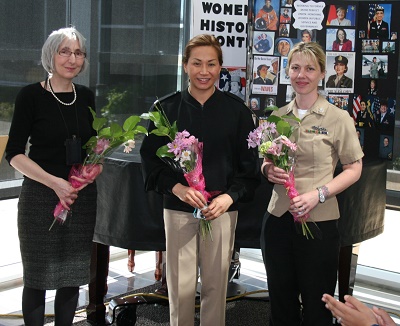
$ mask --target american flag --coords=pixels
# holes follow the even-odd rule
[[[354,120],[356,120],[358,112],[361,111],[361,103],[360,105],[361,100],[361,96],[359,94],[358,96],[354,98],[353,103],[353,112],[352,116]]]
[[[377,4],[369,4],[368,21],[368,35],[369,37],[370,29],[370,25],[375,19],[374,20],[375,14],[375,9],[376,11]]]
[[[369,22],[370,23],[374,21],[376,7],[379,5],[375,4],[369,4],[368,20]]]
[[[372,105],[371,104],[372,111],[375,117],[376,117],[377,112],[379,112],[380,108],[380,100],[378,96],[375,96],[373,100]]]

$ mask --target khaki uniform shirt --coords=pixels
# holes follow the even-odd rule
[[[339,159],[342,164],[348,164],[361,159],[364,155],[361,148],[353,121],[347,111],[338,108],[328,102],[323,96],[319,96],[312,108],[303,118],[299,127],[292,133],[291,140],[297,143],[295,174],[296,188],[300,194],[306,193],[326,184],[333,179],[334,172]],[[311,219],[316,222],[339,219],[339,211],[336,196],[326,198],[325,203],[319,203],[310,213]],[[275,184],[267,212],[279,217],[285,213],[290,205],[290,200],[283,185]],[[297,112],[295,100],[272,113],[279,116],[286,115],[294,115],[293,111]],[[294,121],[287,120],[293,125],[298,124]]]

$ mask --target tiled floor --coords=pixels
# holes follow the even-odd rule
[[[0,215],[2,219],[2,227],[0,231],[0,246],[1,250],[0,261],[0,326],[8,326],[23,325],[22,318],[10,318],[3,315],[13,315],[21,317],[22,270],[20,258],[16,224],[16,199],[0,201]],[[357,278],[369,280],[367,265],[380,268],[377,275],[381,275],[382,281],[399,282],[400,278],[400,261],[398,257],[399,239],[397,234],[400,227],[400,213],[393,211],[387,211],[386,219],[385,236],[379,236],[373,239],[363,242],[360,248],[358,263],[362,265],[357,268]],[[155,261],[155,252],[137,252],[135,259],[136,266],[133,273],[129,272],[127,266],[127,250],[111,247],[111,260],[109,268],[108,291],[107,297],[118,295],[134,289],[138,289],[155,283],[154,275]],[[260,250],[256,249],[246,249],[242,248],[240,258],[241,263],[240,278],[233,281],[245,287],[247,291],[251,291],[267,288],[266,278]],[[357,281],[354,295],[369,303],[390,308],[391,311],[400,312],[400,291],[377,289],[365,283]],[[48,291],[46,313],[52,314],[53,310],[54,291]],[[79,306],[86,305],[88,301],[88,294],[87,287],[81,287]]]

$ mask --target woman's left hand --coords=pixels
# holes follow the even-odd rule
[[[293,214],[291,215],[295,215],[300,217],[310,212],[313,208],[317,206],[319,202],[318,191],[319,190],[315,190],[302,194],[290,200],[289,212]]]
[[[81,190],[87,186],[88,184],[93,183],[96,178],[102,173],[103,169],[103,165],[101,164],[91,164],[83,166],[82,167],[81,171],[80,169],[80,174],[79,176],[73,175],[72,174],[71,179],[76,181],[78,182],[74,185],[78,185],[77,190]]]
[[[212,200],[208,207],[202,210],[202,215],[206,216],[206,220],[212,220],[217,218],[226,212],[233,203],[233,202],[232,198],[228,195],[226,194],[222,194]]]

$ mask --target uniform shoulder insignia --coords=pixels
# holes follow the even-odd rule
[[[223,93],[228,96],[242,103],[242,104],[246,102],[245,101],[239,97],[230,92],[226,91],[223,92]]]

